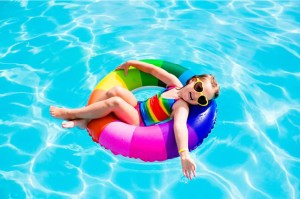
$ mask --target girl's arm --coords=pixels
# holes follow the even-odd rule
[[[189,155],[188,142],[188,137],[187,120],[189,112],[189,108],[187,103],[182,100],[178,100],[173,106],[174,127],[175,138],[180,157],[181,158],[182,170],[183,174],[188,178],[191,179],[193,178],[191,177],[196,175],[196,166],[194,162]]]
[[[116,70],[120,69],[124,69],[125,76],[127,75],[129,66],[132,66],[146,73],[148,73],[152,75],[160,80],[166,84],[167,86],[172,85],[179,87],[182,87],[182,85],[178,78],[174,75],[170,73],[169,73],[163,69],[155,66],[151,64],[139,61],[131,60],[129,60],[116,68]]]
[[[173,106],[173,110],[172,112],[174,120],[174,127],[175,137],[178,149],[179,150],[184,149],[188,149],[188,135],[187,124],[187,119],[189,111],[189,108],[186,102],[183,102],[183,100],[178,100]]]

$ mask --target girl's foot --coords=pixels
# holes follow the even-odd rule
[[[55,106],[50,106],[50,112],[51,116],[56,117],[54,118],[66,119],[64,120],[74,119],[73,117],[72,119],[70,112],[69,114],[69,109],[54,107]]]
[[[68,128],[79,127],[81,129],[85,129],[87,126],[87,120],[83,119],[75,119],[77,120],[66,121],[62,122],[62,127],[64,128]]]

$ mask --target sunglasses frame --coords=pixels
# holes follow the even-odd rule
[[[204,89],[203,87],[203,83],[200,79],[196,78],[198,79],[194,82],[193,88],[196,92],[201,94],[197,99],[197,101],[198,105],[203,106],[207,106],[208,105],[208,101],[205,95],[202,94],[204,93],[202,93]],[[195,85],[199,82],[201,82],[202,86],[202,91],[200,92],[195,89]],[[198,100],[199,100],[200,96],[201,97],[204,96],[206,101],[206,104],[200,104]]]

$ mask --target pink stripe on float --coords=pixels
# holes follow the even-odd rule
[[[130,157],[137,158],[139,158],[144,161],[162,161],[167,159],[167,155],[166,151],[165,144],[161,129],[158,125],[153,125],[155,126],[141,127],[137,127],[134,133],[131,141],[130,152]]]
[[[136,127],[136,126],[129,125],[125,123],[121,122],[112,122],[106,126],[101,134],[98,143],[107,149],[111,150],[113,154],[120,154],[124,156],[129,156],[130,145],[133,133],[135,131]]]

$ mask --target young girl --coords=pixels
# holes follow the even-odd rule
[[[67,120],[62,123],[62,128],[71,128],[77,126],[85,129],[90,120],[103,117],[113,112],[120,120],[132,125],[138,125],[142,124],[147,126],[155,123],[151,117],[146,112],[153,108],[158,109],[162,108],[160,104],[154,104],[158,101],[154,98],[161,98],[165,101],[166,107],[162,107],[170,113],[158,116],[162,121],[172,116],[174,120],[174,129],[175,137],[180,156],[182,167],[182,171],[185,176],[190,179],[196,175],[196,166],[193,160],[189,155],[188,146],[188,130],[186,124],[189,112],[189,105],[195,105],[206,106],[210,100],[216,98],[219,94],[219,86],[213,75],[204,75],[194,76],[188,80],[184,87],[177,77],[160,68],[150,64],[138,61],[127,61],[116,68],[116,70],[124,70],[125,76],[127,75],[129,67],[132,66],[142,71],[150,74],[159,79],[167,85],[166,89],[158,95],[152,97],[143,102],[138,102],[133,94],[128,90],[121,87],[115,87],[109,90],[96,102],[85,107],[74,109],[61,108],[50,106],[50,112],[53,117]],[[152,107],[146,106],[147,103],[153,105]]]

